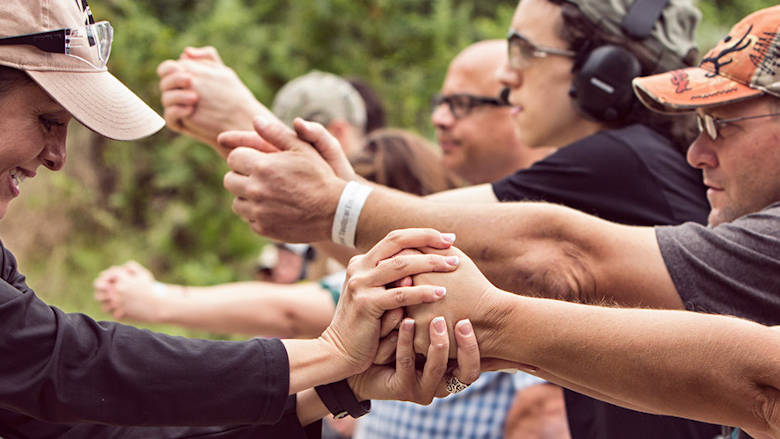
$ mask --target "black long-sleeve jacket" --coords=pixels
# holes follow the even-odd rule
[[[169,336],[112,322],[97,322],[82,314],[68,314],[41,301],[27,285],[12,254],[0,244],[0,377],[0,436],[6,439],[27,438],[192,438],[307,437],[295,414],[295,396],[289,396],[289,365],[285,348],[279,339],[256,339],[244,342],[206,341]],[[317,423],[311,429],[316,437]]]

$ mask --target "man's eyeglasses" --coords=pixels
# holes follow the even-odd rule
[[[554,55],[575,58],[576,52],[570,50],[541,46],[535,44],[527,38],[515,31],[510,31],[507,37],[508,47],[508,56],[510,68],[518,69],[522,69],[527,67],[532,58],[543,58],[549,55]]]
[[[719,128],[730,123],[746,120],[753,119],[777,116],[780,116],[780,112],[775,113],[741,117],[729,119],[719,119],[709,114],[696,114],[697,122],[700,133],[705,132],[714,142],[718,137]]]
[[[431,100],[432,111],[435,111],[440,105],[446,104],[455,119],[460,119],[470,114],[473,109],[482,106],[494,106],[498,107],[510,105],[496,97],[479,96],[468,94],[451,94],[449,95],[435,95]]]
[[[78,59],[97,69],[105,68],[109,58],[113,39],[113,29],[108,21],[87,24],[83,27],[62,29],[29,34],[5,37],[0,37],[0,45],[31,45],[43,51],[51,53],[65,54]]]

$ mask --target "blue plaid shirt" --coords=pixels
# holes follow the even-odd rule
[[[523,373],[511,374],[499,372],[489,372],[483,374],[477,381],[461,392],[442,399],[436,399],[429,407],[407,402],[389,401],[372,401],[372,408],[370,413],[359,419],[354,439],[373,439],[377,438],[390,439],[441,439],[445,438],[474,439],[503,438],[505,419],[517,390],[543,381],[533,376]]]

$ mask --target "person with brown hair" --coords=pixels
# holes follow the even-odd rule
[[[236,196],[233,207],[257,233],[272,238],[311,242],[328,240],[365,250],[394,229],[423,226],[457,231],[460,246],[477,260],[491,281],[504,288],[534,294],[537,290],[526,288],[528,280],[556,279],[563,290],[567,280],[543,269],[541,273],[528,273],[528,266],[519,264],[518,248],[509,235],[498,231],[527,223],[525,216],[511,214],[515,201],[543,201],[565,205],[621,224],[641,226],[671,225],[689,221],[705,223],[708,209],[700,173],[686,164],[682,151],[689,138],[679,135],[696,122],[691,115],[670,118],[667,124],[644,123],[646,112],[632,92],[632,78],[690,66],[696,56],[695,29],[701,15],[691,1],[619,0],[520,0],[507,36],[508,60],[499,73],[521,142],[528,147],[558,147],[557,151],[529,168],[492,183],[459,190],[444,199],[429,200],[406,196],[377,186],[361,185],[343,159],[338,159],[338,145],[316,124],[297,123],[296,137],[271,119],[261,117],[255,125],[258,136],[274,146],[278,153],[267,153],[243,147],[239,133],[222,133],[223,148],[235,148],[227,160],[237,166],[225,179],[225,187]],[[720,430],[715,426],[607,407],[601,402],[590,400],[583,409],[566,406],[570,429],[573,438],[633,437],[698,438],[709,439]],[[321,156],[301,156],[300,149],[313,144]],[[345,234],[333,224],[349,224]],[[362,209],[338,209],[346,205],[359,205]],[[484,216],[486,212],[508,212],[504,215]]]
[[[345,274],[342,270],[317,282],[305,282],[286,284],[252,281],[201,287],[158,283],[148,269],[135,262],[129,262],[123,265],[111,267],[100,274],[95,282],[95,296],[105,310],[119,320],[172,324],[220,333],[234,333],[289,338],[317,337],[328,325],[333,317]],[[418,195],[425,195],[458,187],[460,183],[456,177],[440,166],[440,159],[431,143],[418,135],[398,129],[375,131],[368,139],[363,148],[351,156],[350,160],[357,173],[367,180],[402,191]]]

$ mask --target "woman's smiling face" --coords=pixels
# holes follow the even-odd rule
[[[31,80],[16,82],[0,96],[0,219],[4,216],[11,200],[20,194],[20,184],[24,179],[34,177],[40,164],[54,171],[62,168],[66,159],[66,145],[67,126],[71,118],[70,113],[54,100],[39,86]]]

